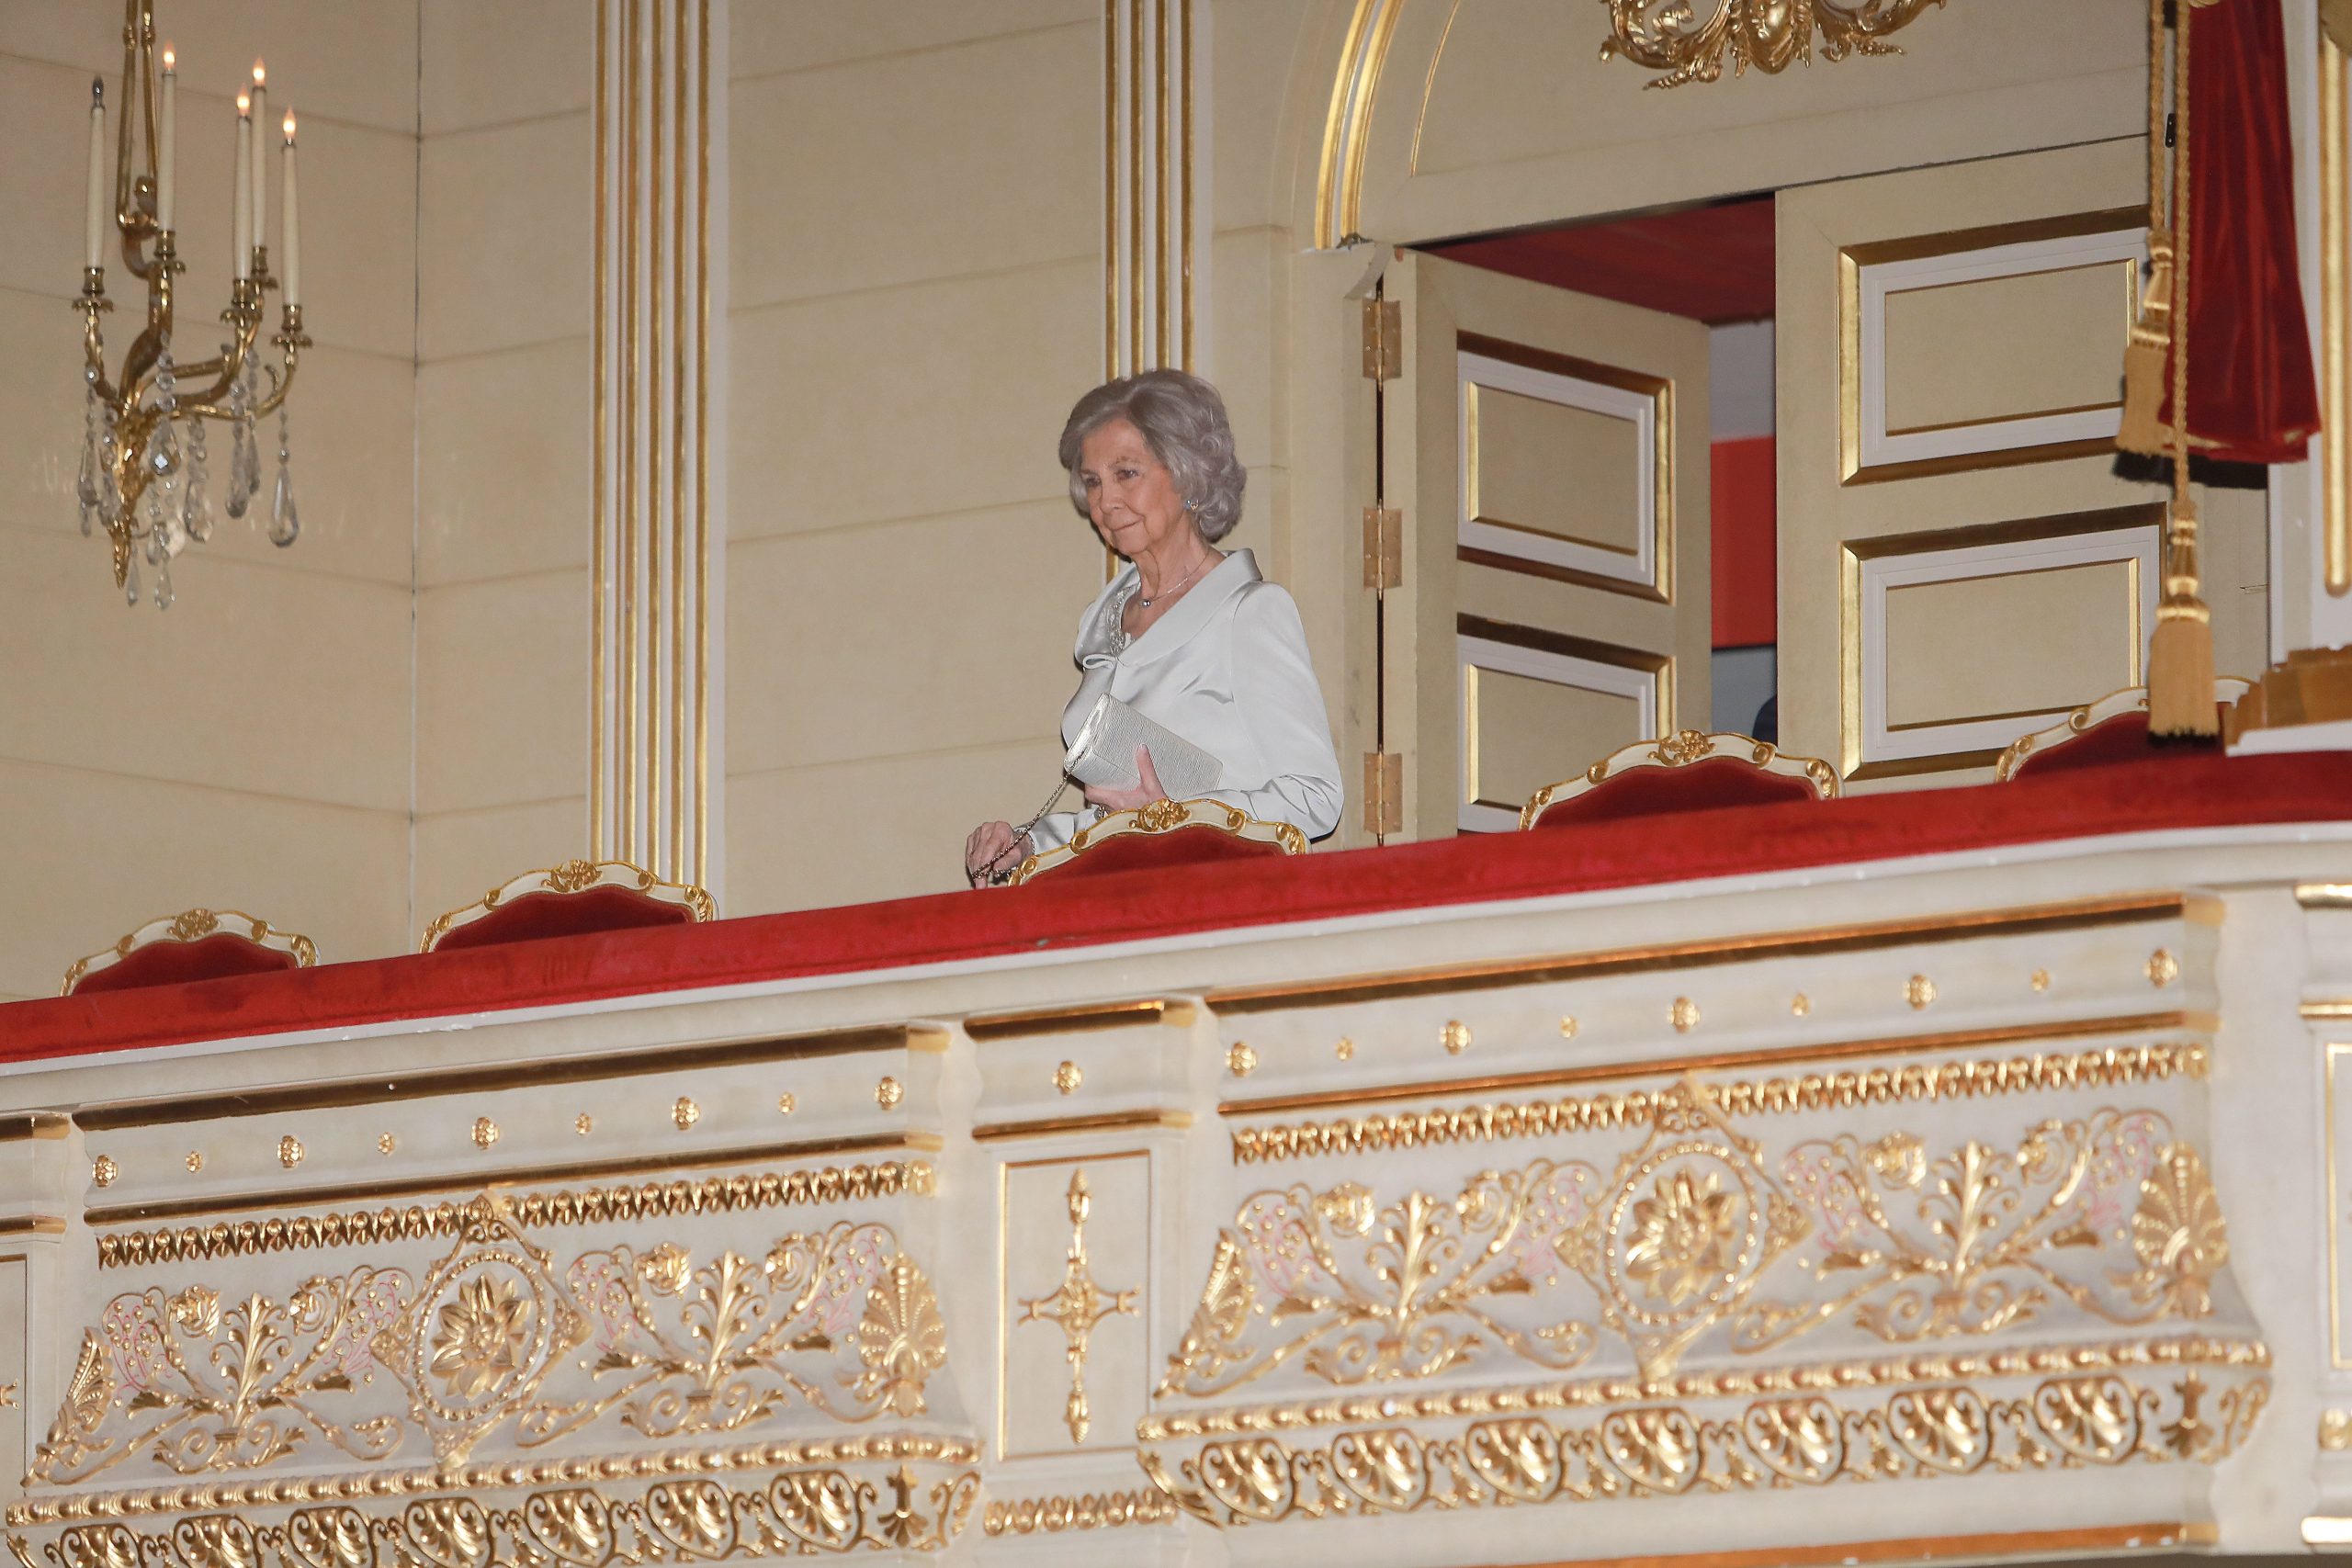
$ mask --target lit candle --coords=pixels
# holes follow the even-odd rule
[[[289,108],[283,121],[282,210],[281,223],[283,257],[282,270],[284,304],[289,308],[298,306],[300,300],[299,220],[296,152],[296,118]]]
[[[249,277],[252,235],[251,181],[249,172],[251,147],[248,119],[251,105],[249,95],[240,93],[237,101],[239,117],[236,136],[232,209],[232,260],[234,279],[242,281]]]
[[[253,69],[250,121],[250,245],[257,249],[267,244],[266,194],[267,145],[266,141],[268,123],[266,95],[266,70],[263,62],[257,59]]]
[[[104,224],[103,220],[107,204],[105,164],[105,118],[102,81],[94,77],[89,127],[85,228],[85,267],[95,268],[102,265]]]
[[[157,219],[160,229],[169,232],[175,229],[176,92],[175,53],[168,43],[163,51],[162,100],[162,119],[159,135],[158,162]]]

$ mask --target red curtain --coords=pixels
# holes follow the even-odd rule
[[[2250,463],[2297,462],[2321,422],[2298,269],[2292,188],[2293,155],[2288,119],[2281,8],[2277,0],[2212,0],[2182,5],[2177,15],[2193,18],[2190,46],[2188,352],[2190,445],[2201,456]],[[2170,372],[2161,418],[2170,425]]]

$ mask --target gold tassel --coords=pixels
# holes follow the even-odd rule
[[[2175,505],[2167,525],[2166,571],[2149,660],[2149,728],[2154,737],[2212,737],[2218,733],[2214,660],[2210,609],[2199,595],[2198,521],[2194,502],[2184,493]]]
[[[2198,514],[2192,490],[2188,437],[2188,293],[2190,265],[2190,118],[2191,23],[2196,6],[2192,0],[2177,7],[2175,17],[2175,150],[2170,227],[2173,240],[2167,322],[2171,334],[2170,376],[2172,419],[2169,433],[2173,492],[2166,530],[2164,586],[2149,658],[2150,732],[2152,739],[2215,737],[2218,733],[2211,611],[2200,596]],[[2160,52],[2151,56],[2152,77],[2163,68]]]
[[[2151,272],[2136,321],[2130,331],[2124,357],[2123,399],[2117,445],[2121,450],[2151,456],[2163,456],[2168,451],[2169,433],[2161,419],[2171,342],[2172,248],[2169,233],[2152,229],[2149,241]]]

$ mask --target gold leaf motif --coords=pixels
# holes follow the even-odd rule
[[[1984,1400],[1967,1388],[1939,1388],[1898,1394],[1889,1404],[1892,1436],[1922,1467],[1962,1474],[1982,1465],[1990,1453],[1991,1431],[1988,1414]]]
[[[2227,1231],[2217,1193],[2199,1156],[2187,1145],[2169,1145],[2155,1169],[2142,1183],[2142,1197],[2132,1221],[2132,1247],[2141,1267],[2124,1279],[2137,1303],[2155,1304],[2187,1319],[2205,1316],[2211,1312],[2211,1280],[2229,1263]]]
[[[946,1362],[945,1326],[929,1283],[910,1261],[902,1256],[892,1260],[887,1278],[873,1287],[856,1335],[857,1351],[865,1370],[855,1386],[861,1396],[877,1399],[900,1417],[924,1412],[923,1386],[929,1376]]]

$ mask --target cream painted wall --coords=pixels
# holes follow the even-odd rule
[[[586,853],[593,370],[594,7],[571,0],[422,0],[418,118],[416,656],[417,733],[414,930],[515,874]]]
[[[119,96],[119,6],[0,0],[0,997],[52,994],[66,964],[152,918],[195,905],[240,908],[314,938],[325,958],[377,955],[406,945],[410,784],[416,5],[397,0],[340,10],[334,29],[301,25],[311,6],[190,2],[164,9],[181,64],[183,322],[209,353],[211,318],[225,300],[233,92],[255,54],[267,53],[275,109],[291,105],[301,116],[307,330],[314,336],[292,404],[296,481],[305,532],[290,550],[269,546],[254,513],[180,558],[173,609],[126,608],[111,583],[104,543],[79,537],[73,492],[82,427],[78,291],[87,82],[103,71],[110,104]],[[144,299],[116,265],[108,360],[118,363]],[[224,466],[227,442],[214,430],[214,474]]]
[[[1100,374],[1101,6],[1098,0],[944,0],[847,8],[830,0],[761,0],[731,8],[729,501],[727,520],[727,908],[729,914],[849,902],[960,886],[961,840],[981,817],[1025,818],[1053,782],[1059,714],[1075,679],[1069,654],[1078,613],[1101,581],[1102,553],[1069,507],[1053,447],[1068,407]]]

